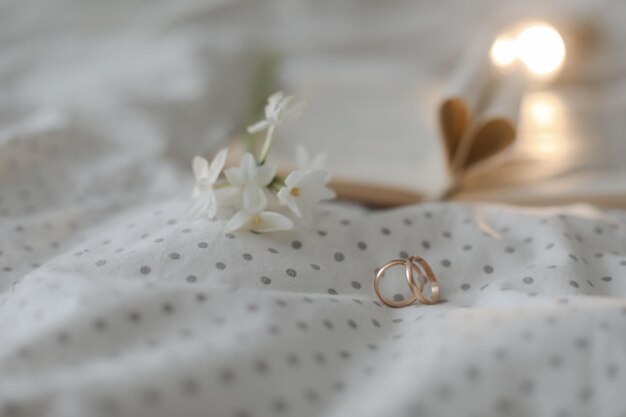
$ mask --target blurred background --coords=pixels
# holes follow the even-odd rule
[[[259,107],[259,75],[267,58],[280,62],[282,78],[292,84],[306,85],[313,78],[326,77],[339,86],[357,83],[364,92],[359,105],[375,107],[376,92],[410,88],[416,99],[415,115],[422,111],[427,119],[436,107],[432,96],[458,66],[460,58],[478,35],[496,32],[510,23],[529,18],[544,18],[575,29],[568,45],[568,67],[550,89],[570,94],[566,108],[551,106],[570,114],[571,130],[579,133],[591,128],[605,136],[622,137],[621,115],[626,106],[626,3],[620,0],[543,2],[488,0],[461,1],[359,0],[316,0],[110,1],[54,0],[32,2],[1,0],[0,7],[0,123],[0,144],[19,133],[71,127],[63,137],[78,137],[104,152],[118,146],[127,149],[128,161],[119,163],[119,168],[141,176],[142,160],[158,157],[170,163],[176,176],[180,169],[187,171],[191,156],[210,151],[244,127],[252,112]],[[416,135],[427,156],[436,142],[434,135]],[[544,152],[566,148],[566,144],[544,143],[538,147]],[[612,143],[614,155],[626,155],[622,140]],[[345,112],[359,103],[340,102]],[[106,138],[106,145],[96,146],[97,138]],[[427,158],[415,163],[440,164]],[[321,131],[333,134],[331,123]]]

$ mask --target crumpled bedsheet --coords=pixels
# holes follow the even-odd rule
[[[579,206],[527,209],[504,206],[432,203],[374,212],[341,202],[322,205],[314,228],[260,236],[249,232],[223,233],[224,223],[185,218],[192,182],[190,157],[213,149],[239,122],[248,96],[242,80],[248,66],[247,44],[270,18],[264,2],[111,2],[93,3],[58,0],[28,8],[12,1],[2,3],[2,39],[13,42],[0,58],[0,297],[0,417],[226,416],[231,417],[296,416],[463,416],[625,417],[626,411],[626,213]],[[378,302],[372,284],[376,269],[389,260],[412,255],[425,257],[439,279],[443,299],[439,305],[391,309]],[[383,280],[385,295],[398,300],[409,295],[401,271],[391,270]],[[360,29],[384,34],[383,50],[409,33],[383,24]],[[366,15],[394,23],[403,11]],[[362,35],[355,26],[334,24],[331,18],[329,28],[347,27],[357,41]],[[347,18],[353,10],[347,7],[337,10]],[[247,30],[232,30],[232,22]]]

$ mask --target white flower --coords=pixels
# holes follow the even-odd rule
[[[253,134],[270,129],[274,129],[283,122],[289,121],[294,119],[300,115],[303,103],[299,102],[294,103],[295,97],[293,96],[285,96],[283,92],[277,92],[270,96],[267,104],[265,107],[265,119],[256,123],[248,128],[248,133]]]
[[[227,224],[225,228],[226,233],[242,229],[246,229],[261,233],[275,232],[288,230],[293,227],[293,221],[280,213],[269,211],[250,212],[243,210],[236,213]]]
[[[318,154],[313,157],[310,156],[309,153],[305,147],[299,144],[296,148],[296,162],[300,170],[309,171],[327,171],[325,166],[327,159],[327,153],[322,153]]]
[[[225,232],[230,232],[241,229],[246,229],[261,233],[282,231],[291,229],[294,223],[287,217],[279,213],[266,210],[267,204],[267,200],[258,198],[244,198],[243,204],[243,208],[232,217],[225,227]]]
[[[196,218],[206,216],[211,219],[216,217],[218,206],[218,197],[214,189],[214,185],[223,169],[227,155],[227,148],[219,152],[214,158],[211,164],[204,158],[197,156],[193,159],[192,165],[196,183],[192,194],[193,200],[188,212],[191,217]]]
[[[224,172],[227,179],[231,186],[228,190],[227,200],[238,209],[242,207],[257,207],[261,206],[266,207],[267,201],[264,189],[271,183],[275,176],[276,171],[276,167],[266,164],[259,167],[251,153],[246,153],[241,159],[239,167],[231,167]]]
[[[327,173],[323,171],[303,171],[299,170],[291,173],[285,180],[285,186],[278,192],[278,196],[281,202],[289,207],[289,208],[296,216],[300,217],[306,226],[311,226],[313,219],[314,207],[316,203],[322,200],[335,198],[335,193],[325,186],[326,182]]]

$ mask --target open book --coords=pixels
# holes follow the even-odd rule
[[[301,143],[313,154],[321,152],[328,154],[328,168],[332,175],[331,185],[340,197],[360,201],[372,206],[391,206],[422,201],[443,199],[504,202],[518,204],[541,205],[586,202],[608,206],[626,206],[626,145],[618,131],[626,103],[591,88],[564,86],[549,92],[530,92],[525,77],[514,72],[496,73],[486,60],[477,60],[473,68],[466,66],[446,83],[438,84],[431,79],[401,68],[377,64],[352,66],[342,62],[313,66],[308,62],[287,63],[280,71],[280,85],[282,89],[305,100],[306,106],[303,116],[287,125],[279,132],[269,159],[284,173],[294,168],[296,146]]]

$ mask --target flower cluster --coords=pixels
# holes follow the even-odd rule
[[[305,149],[299,146],[295,155],[299,168],[283,178],[276,174],[276,167],[266,162],[276,129],[285,122],[293,119],[299,115],[302,105],[291,96],[285,96],[281,91],[269,97],[265,110],[265,119],[249,127],[248,132],[253,134],[265,131],[265,139],[258,157],[248,152],[241,159],[239,165],[224,170],[227,157],[227,149],[220,151],[210,164],[205,158],[196,156],[193,161],[193,170],[196,182],[192,195],[193,200],[188,212],[193,218],[206,217],[213,220],[219,217],[230,217],[225,227],[227,232],[246,229],[261,233],[288,230],[292,228],[295,221],[309,228],[313,224],[315,206],[319,201],[334,198],[335,193],[326,186],[330,176],[323,168],[325,154],[311,158]]]

